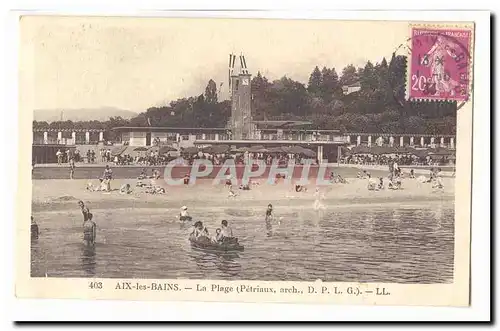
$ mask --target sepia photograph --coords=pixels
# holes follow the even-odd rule
[[[175,280],[240,282],[233,287],[244,293],[349,293],[349,289],[331,286],[282,289],[250,282],[303,282],[416,285],[454,284],[457,280],[457,263],[468,265],[470,215],[463,213],[461,233],[457,237],[457,203],[469,210],[471,178],[471,116],[473,92],[474,22],[446,22],[342,20],[301,20],[157,17],[22,16],[20,20],[20,101],[24,115],[21,120],[32,130],[23,134],[31,145],[30,220],[20,218],[29,254],[29,279],[87,279],[91,290],[103,285],[97,279],[128,280],[113,283],[113,290],[142,287],[133,280],[160,280],[143,285],[149,290],[174,291],[187,289]],[[232,292],[232,288],[197,284],[192,291]],[[383,296],[391,294],[388,288],[377,287],[358,290]],[[460,270],[468,280],[468,266]],[[457,200],[459,190],[466,195]]]

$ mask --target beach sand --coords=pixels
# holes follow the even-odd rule
[[[91,192],[86,190],[86,186],[89,180],[72,180],[52,179],[50,180],[33,180],[32,210],[41,212],[78,209],[77,202],[82,199],[90,209],[139,208],[164,208],[166,212],[178,213],[181,206],[186,205],[192,210],[208,208],[260,208],[265,209],[268,203],[272,203],[275,208],[312,208],[315,200],[315,186],[314,182],[307,186],[307,192],[295,192],[294,184],[287,184],[282,182],[276,185],[269,185],[264,180],[260,180],[260,185],[255,186],[249,191],[243,191],[233,187],[238,196],[232,198],[228,198],[228,190],[223,183],[214,186],[211,180],[198,180],[194,186],[169,186],[162,180],[158,180],[157,184],[166,188],[166,194],[158,195],[153,195],[145,193],[143,188],[135,187],[136,179],[118,179],[112,181],[113,192]],[[327,208],[357,206],[374,204],[419,205],[434,203],[453,203],[455,187],[453,178],[443,178],[444,189],[433,189],[431,183],[419,183],[416,179],[403,179],[402,190],[391,190],[386,188],[379,191],[368,191],[366,179],[349,178],[347,184],[333,184],[326,186],[319,186],[322,204]],[[126,183],[130,183],[135,192],[128,195],[123,195],[118,192],[119,187]],[[98,181],[94,180],[92,184],[97,185]]]

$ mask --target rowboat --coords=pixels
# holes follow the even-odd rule
[[[240,245],[237,238],[226,238],[221,242],[214,242],[206,237],[200,237],[198,238],[190,237],[189,240],[192,247],[199,249],[211,251],[229,252],[240,251],[244,251],[244,246]]]

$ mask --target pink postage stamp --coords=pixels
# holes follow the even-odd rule
[[[408,99],[413,100],[432,100],[465,102],[469,99],[470,85],[471,47],[472,29],[462,28],[451,28],[416,26],[411,26],[411,55],[408,82]]]

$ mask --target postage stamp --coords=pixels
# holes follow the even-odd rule
[[[16,224],[17,264],[16,293],[19,297],[143,300],[169,300],[468,306],[469,296],[472,111],[457,111],[457,102],[472,110],[473,35],[475,25],[455,24],[454,30],[437,21],[418,26],[409,21],[139,17],[27,16],[20,19],[20,107],[19,186],[18,217]],[[411,26],[411,54],[399,54],[393,51],[407,36]]]
[[[467,101],[470,95],[471,75],[470,69],[472,64],[471,51],[471,44],[473,33],[471,28],[462,28],[433,25],[412,25],[411,30],[411,57],[409,65],[408,98],[414,100],[463,101]]]

